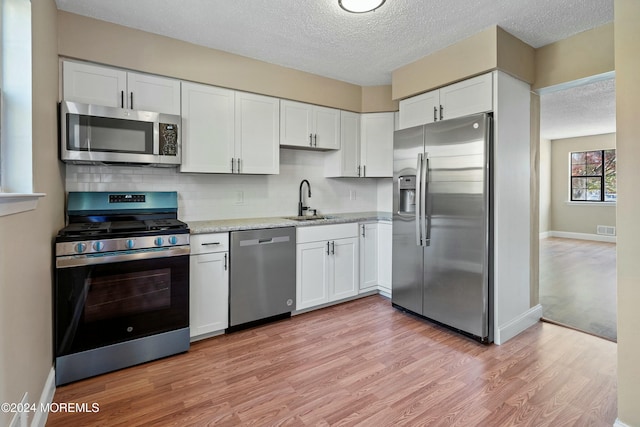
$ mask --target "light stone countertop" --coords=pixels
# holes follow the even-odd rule
[[[323,215],[328,218],[315,220],[293,220],[284,217],[243,218],[216,220],[194,221],[187,221],[191,234],[198,234],[224,232],[268,228],[274,228],[296,226],[294,227],[334,224],[355,222],[374,221],[392,221],[392,215],[390,212],[368,211],[370,212],[362,212],[329,214]]]

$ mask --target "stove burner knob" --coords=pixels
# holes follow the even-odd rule
[[[93,247],[94,250],[100,252],[98,251],[102,251],[104,248],[104,243],[101,241],[96,241],[98,242],[94,242]]]
[[[154,240],[154,244],[157,246],[162,246],[164,242],[164,239],[162,237],[158,237]]]
[[[125,247],[128,249],[133,249],[135,245],[135,241],[131,239],[129,239],[125,241]]]
[[[75,245],[75,249],[77,253],[82,253],[86,251],[87,247],[86,243],[78,243]]]
[[[178,241],[177,237],[175,236],[170,236],[168,240],[171,245],[176,245]]]

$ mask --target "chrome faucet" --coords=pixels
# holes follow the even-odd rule
[[[304,183],[306,183],[308,188],[308,195],[309,199],[311,197],[311,193],[310,184],[308,180],[305,179],[301,181],[299,191],[298,217],[299,216],[303,216],[303,211],[307,210],[308,208],[309,207],[303,206],[303,194],[302,192]]]

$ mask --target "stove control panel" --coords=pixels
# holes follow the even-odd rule
[[[164,237],[154,236],[148,236],[129,238],[121,238],[94,240],[89,240],[78,242],[60,242],[56,243],[56,256],[83,255],[96,253],[119,252],[123,251],[132,252],[139,250],[177,246],[185,246],[189,245],[189,234],[178,234]]]

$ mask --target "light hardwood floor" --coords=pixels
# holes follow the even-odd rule
[[[359,425],[370,427],[399,425],[416,426],[611,426],[616,418],[616,345],[609,341],[547,323],[539,323],[503,345],[482,345],[392,308],[389,300],[376,295],[294,317],[290,319],[194,343],[187,353],[59,387],[54,402],[99,403],[98,413],[51,413],[46,426],[129,426],[148,425],[171,426],[207,425],[224,426],[250,425],[254,426]]]
[[[616,308],[616,244],[612,243],[552,237],[540,241],[540,302],[543,307],[543,318],[597,335],[613,341],[617,341]]]

